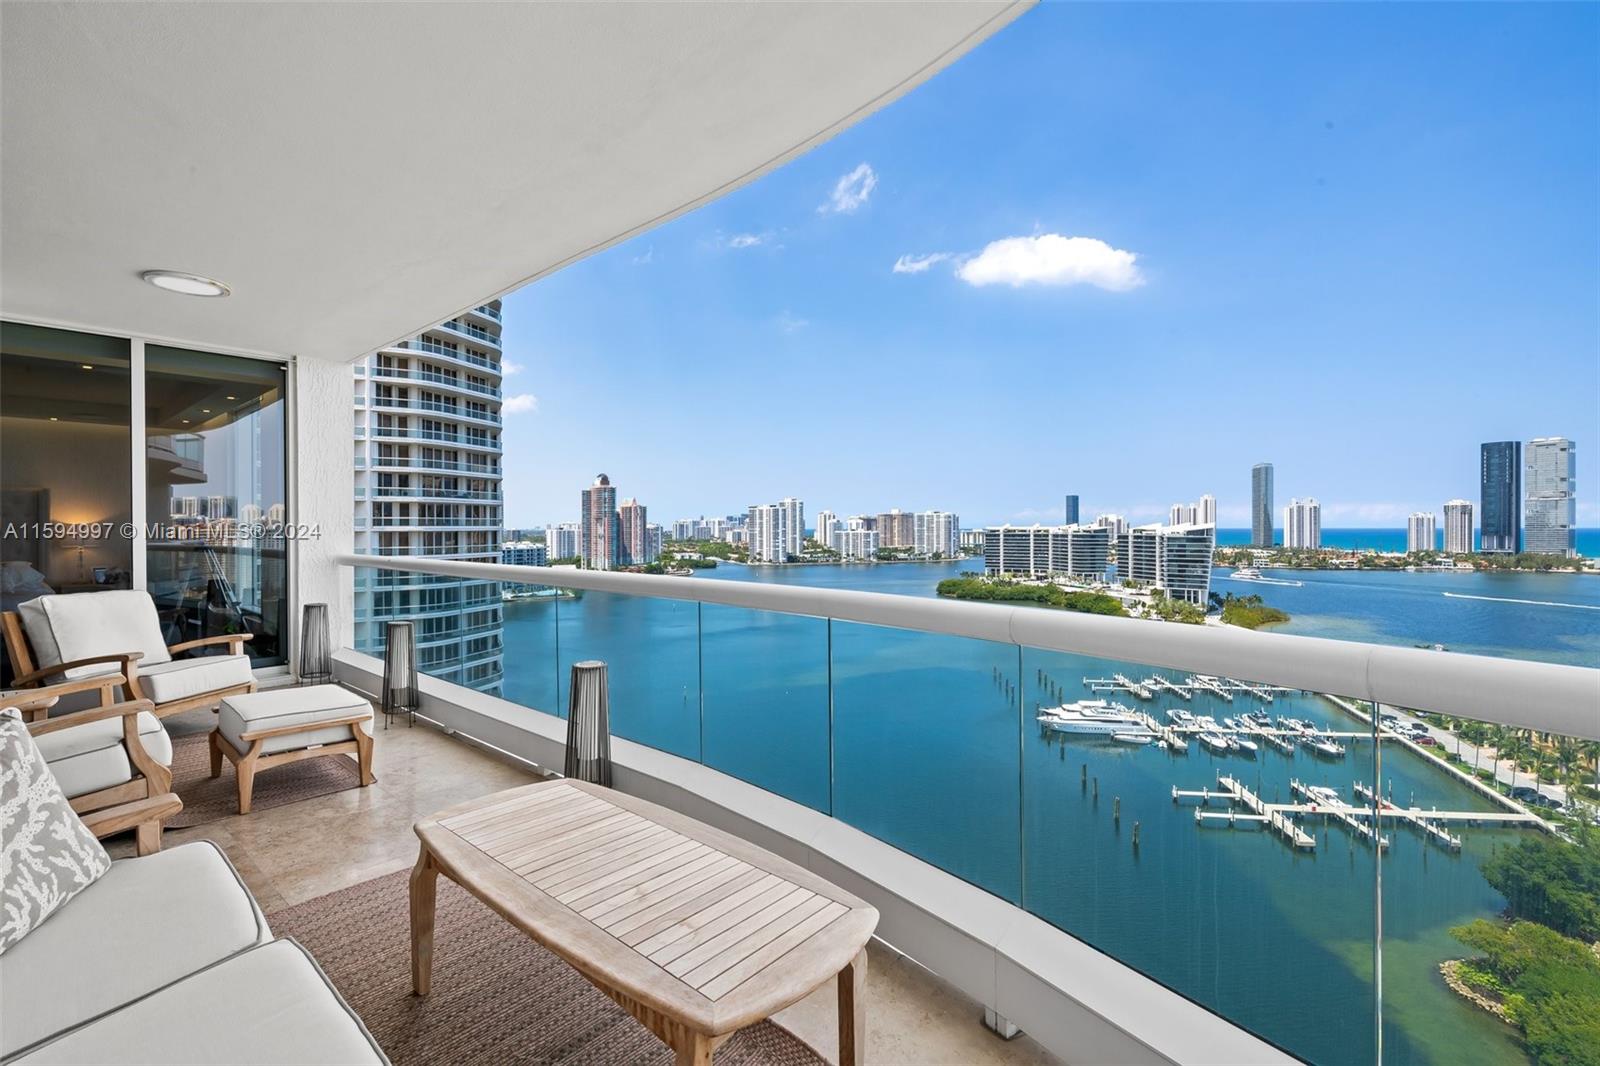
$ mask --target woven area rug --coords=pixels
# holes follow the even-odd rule
[[[237,814],[237,779],[232,764],[224,759],[220,778],[210,778],[209,735],[202,733],[173,738],[173,790],[183,800],[184,810],[166,822],[166,828],[173,829],[202,825]],[[252,792],[252,812],[275,807],[359,786],[359,769],[355,761],[344,754],[329,754],[258,772]]]
[[[267,919],[274,934],[296,938],[314,956],[396,1066],[412,1064],[534,1064],[560,1066],[571,1064],[656,1064],[671,1066],[675,1057],[662,1042],[555,955],[536,944],[445,877],[438,880],[434,962],[430,995],[424,999],[411,995],[408,870],[365,882],[272,914]],[[738,1033],[714,1053],[716,1066],[827,1066],[807,1045],[771,1022],[761,1022]]]

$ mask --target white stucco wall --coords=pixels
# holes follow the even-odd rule
[[[297,360],[292,388],[294,393],[293,462],[295,470],[291,522],[318,526],[319,535],[297,541],[295,566],[296,616],[293,621],[298,652],[299,605],[315,602],[330,604],[330,630],[334,648],[350,647],[353,636],[353,571],[335,564],[336,557],[353,550],[353,382],[351,364],[311,359]]]

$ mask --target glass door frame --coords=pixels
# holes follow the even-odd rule
[[[208,353],[273,363],[285,369],[285,427],[284,434],[285,522],[292,526],[299,523],[297,434],[298,418],[297,357],[211,344],[199,345],[180,339],[102,328],[82,323],[8,315],[3,321],[126,340],[129,346],[130,390],[129,440],[131,459],[130,503],[133,520],[131,588],[147,592],[148,563],[147,502],[146,344],[168,345]],[[298,547],[295,538],[284,538],[288,611],[283,665],[254,668],[257,680],[291,678],[298,655],[301,635],[299,630]]]

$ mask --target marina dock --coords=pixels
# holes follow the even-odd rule
[[[1435,821],[1428,820],[1416,809],[1401,809],[1376,797],[1373,790],[1360,782],[1351,785],[1355,795],[1371,806],[1376,802],[1379,812],[1379,821],[1384,817],[1392,817],[1423,833],[1428,840],[1451,851],[1461,851],[1462,839],[1451,834]],[[1506,820],[1503,814],[1495,820],[1502,821]],[[1501,812],[1487,812],[1497,814]]]
[[[1196,675],[1190,677],[1189,683],[1195,689],[1205,691],[1217,696],[1230,704],[1233,702],[1233,694],[1222,686],[1216,679],[1205,676]]]
[[[1313,851],[1317,842],[1288,816],[1283,805],[1268,804],[1242,783],[1229,776],[1219,774],[1217,789],[1188,790],[1172,789],[1173,802],[1196,798],[1207,804],[1215,797],[1237,803],[1244,807],[1247,814],[1231,811],[1224,813],[1196,811],[1196,823],[1203,824],[1206,819],[1225,820],[1231,825],[1241,821],[1261,822],[1297,850]]]
[[[1176,683],[1159,676],[1152,676],[1143,682],[1146,686],[1159,691],[1169,692],[1185,700],[1190,700],[1194,692],[1190,686]]]
[[[1292,778],[1290,784],[1291,793],[1307,801],[1309,807],[1308,814],[1322,814],[1337,821],[1369,846],[1374,844],[1382,850],[1388,847],[1388,838],[1381,837],[1376,829],[1356,816],[1355,809],[1341,801],[1334,803],[1319,802],[1308,786]]]

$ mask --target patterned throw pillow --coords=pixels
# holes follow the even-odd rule
[[[110,859],[103,847],[71,808],[17,710],[0,710],[0,955],[110,868]]]

